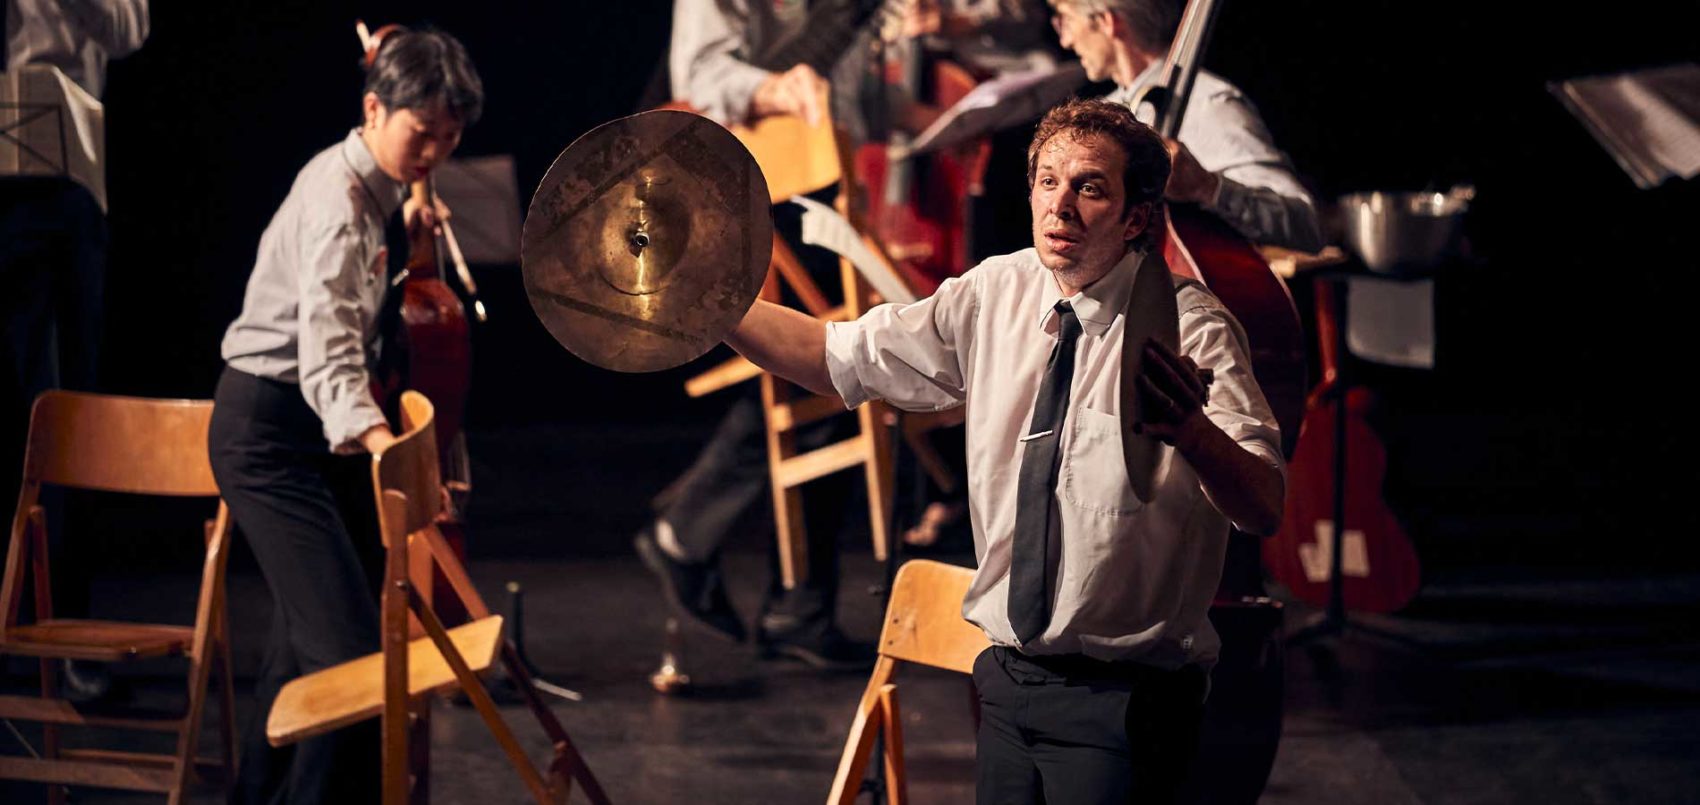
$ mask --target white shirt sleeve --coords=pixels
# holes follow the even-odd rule
[[[1265,397],[1255,379],[1249,355],[1248,340],[1238,322],[1213,297],[1208,304],[1191,303],[1183,293],[1180,314],[1181,352],[1195,361],[1199,367],[1212,370],[1214,376],[1208,391],[1208,400],[1203,409],[1205,415],[1239,445],[1284,473],[1279,427]]]
[[[64,9],[77,20],[84,33],[101,45],[110,58],[119,58],[134,52],[140,48],[150,33],[149,0],[60,0]]]
[[[898,408],[913,411],[938,411],[961,405],[966,395],[968,355],[962,353],[978,311],[978,294],[973,272],[946,280],[932,296],[907,305],[887,304],[875,307],[855,322],[828,323],[826,357],[832,382],[848,407],[854,408],[872,397],[885,400]]]

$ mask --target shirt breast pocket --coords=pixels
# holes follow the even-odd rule
[[[1145,505],[1134,495],[1126,470],[1118,417],[1087,408],[1079,408],[1076,414],[1069,442],[1066,446],[1060,471],[1062,498],[1080,509],[1111,515],[1129,515]]]

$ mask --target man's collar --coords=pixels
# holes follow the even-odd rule
[[[400,207],[406,194],[406,186],[390,177],[382,171],[357,128],[351,130],[342,145],[343,156],[379,207],[380,217],[386,221]]]
[[[1133,250],[1123,257],[1106,275],[1067,299],[1081,322],[1084,332],[1095,337],[1102,337],[1116,318],[1125,310],[1133,279],[1142,264],[1143,251]],[[1036,302],[1038,306],[1036,313],[1038,325],[1046,331],[1054,333],[1056,329],[1054,306],[1063,297],[1053,274],[1044,285],[1046,290]]]
[[[1131,84],[1124,86],[1119,86],[1105,98],[1110,101],[1131,107],[1137,95],[1154,81],[1158,73],[1162,68],[1164,61],[1159,59],[1153,61],[1142,70]]]

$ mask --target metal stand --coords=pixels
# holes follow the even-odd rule
[[[649,677],[652,687],[659,693],[665,695],[680,693],[688,689],[691,683],[690,675],[683,672],[684,642],[681,633],[680,623],[677,617],[669,615],[666,620],[664,628],[664,644],[660,667]]]
[[[1288,639],[1289,644],[1298,646],[1320,639],[1342,634],[1348,626],[1348,616],[1344,601],[1344,582],[1343,567],[1347,469],[1347,402],[1349,383],[1346,374],[1347,353],[1346,334],[1346,294],[1343,280],[1333,303],[1337,325],[1334,329],[1335,354],[1339,356],[1333,402],[1336,416],[1334,439],[1335,449],[1333,464],[1333,519],[1330,539],[1332,546],[1330,561],[1330,594],[1328,608],[1292,634]]]
[[[546,680],[527,654],[524,638],[523,603],[523,589],[517,581],[510,581],[505,585],[509,597],[508,618],[509,637],[513,644],[518,661],[529,675],[534,689],[569,701],[578,702],[583,701],[582,694]],[[506,679],[508,685],[516,684],[511,676]]]

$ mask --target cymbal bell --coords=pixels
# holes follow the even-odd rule
[[[553,337],[573,354],[597,366],[621,372],[659,371],[681,365],[705,353],[735,328],[756,297],[766,275],[772,247],[772,223],[766,179],[748,151],[728,130],[700,115],[659,109],[600,125],[566,147],[545,175],[529,206],[522,237],[521,262],[526,293],[534,311]]]

